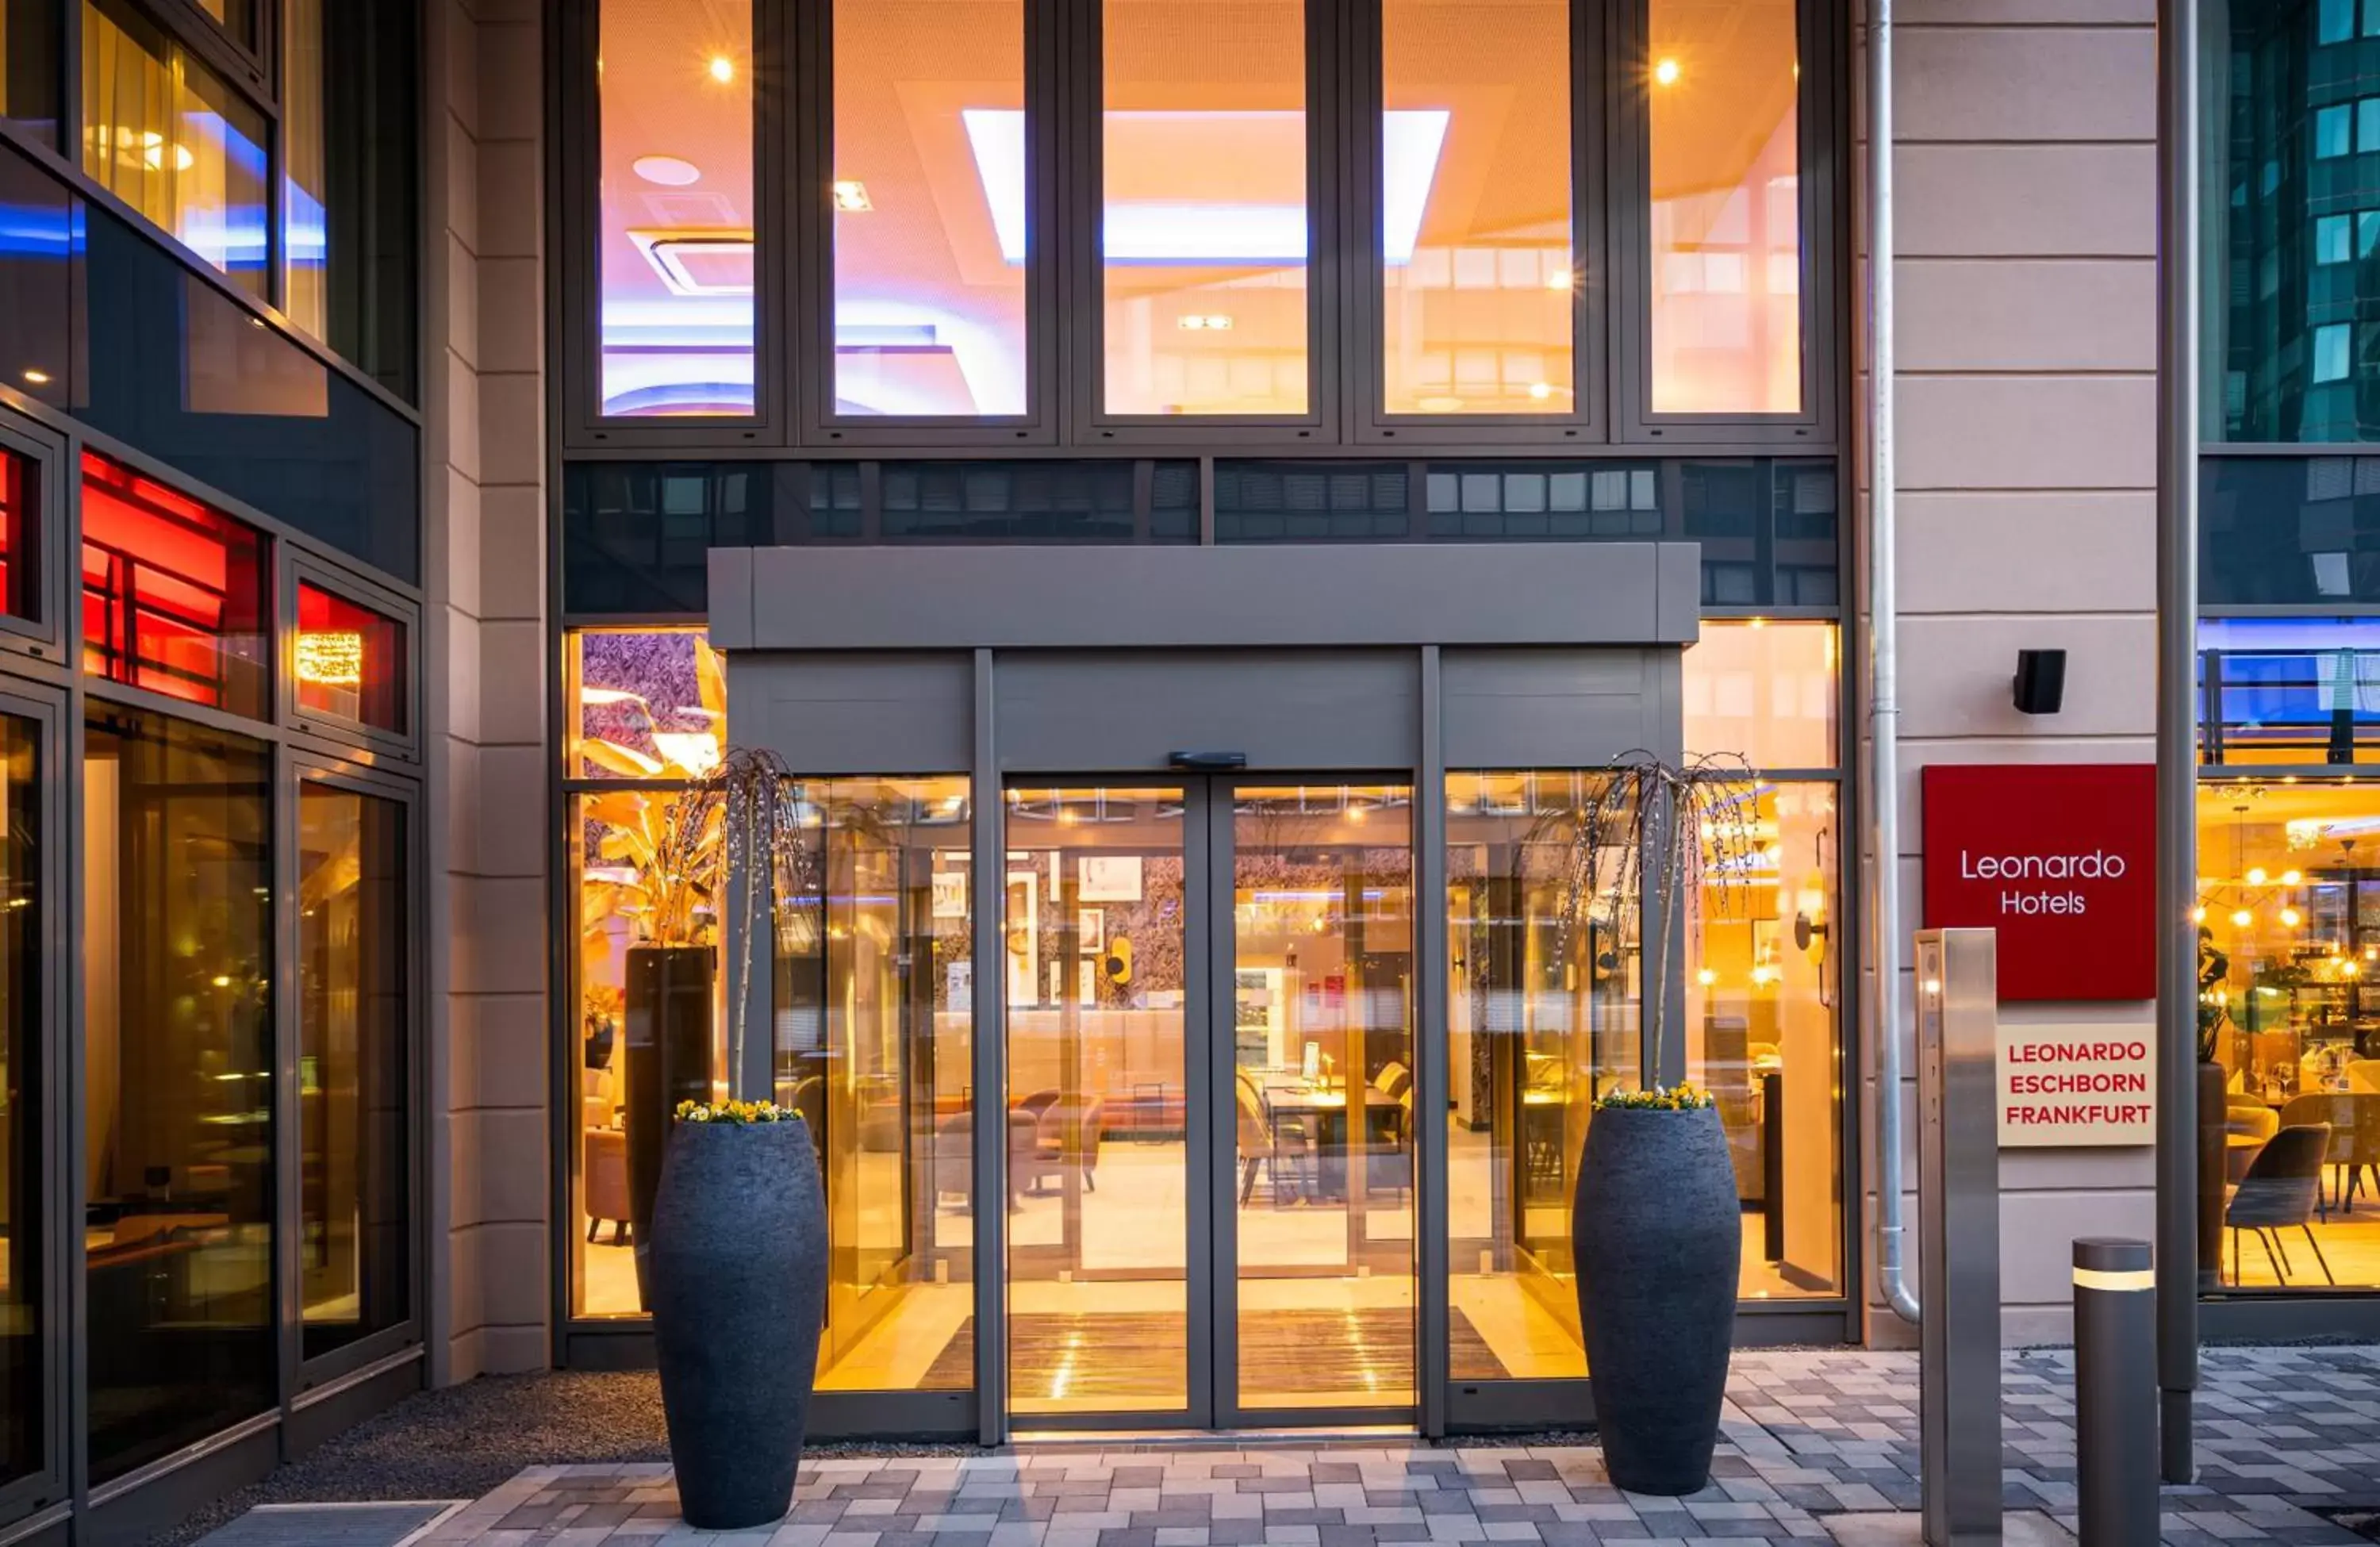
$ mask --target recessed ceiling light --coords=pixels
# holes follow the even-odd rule
[[[1531,384],[1528,389],[1528,395],[1532,399],[1543,401],[1550,398],[1553,395],[1554,390],[1550,384],[1540,381]]]
[[[632,168],[640,178],[654,184],[674,187],[684,187],[698,181],[701,176],[699,168],[690,162],[675,156],[655,154],[637,158],[632,164]]]
[[[708,72],[714,80],[722,84],[731,82],[735,79],[735,68],[734,61],[726,55],[713,56],[709,62]]]
[[[1229,331],[1232,325],[1232,318],[1227,314],[1184,314],[1177,317],[1177,327],[1185,331]]]
[[[865,213],[873,209],[863,181],[853,179],[833,181],[831,187],[832,203],[837,210],[847,213]]]
[[[28,368],[22,372],[23,378],[28,383],[38,385],[49,384],[53,378],[47,372],[35,368]]]
[[[1681,67],[1674,58],[1664,58],[1657,63],[1653,75],[1658,84],[1668,86],[1675,84],[1680,78]]]

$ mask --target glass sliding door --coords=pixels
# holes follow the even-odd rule
[[[968,880],[970,811],[964,778],[858,779],[800,781],[794,786],[802,843],[790,894],[779,899],[775,926],[772,1048],[775,1099],[804,1113],[822,1159],[830,1231],[828,1305],[817,1383],[821,1391],[965,1390],[973,1387],[974,1153],[970,1106],[974,971]]]
[[[1229,999],[1235,1149],[1232,1188],[1238,1409],[1411,1407],[1417,1400],[1415,1364],[1412,790],[1401,786],[1240,787],[1231,792]]]
[[[1007,909],[1008,1360],[1011,1412],[1033,1419],[1071,1413],[1187,1414],[1195,1409],[1193,1369],[1205,1363],[1206,1327],[1194,1318],[1192,1261],[1191,968],[1186,960],[1185,792],[1182,787],[1012,789],[1007,804]]]
[[[407,1014],[407,811],[401,801],[310,779],[299,784],[298,819],[298,953],[299,1272],[304,1357],[311,1359],[401,1325],[411,1318],[408,1236],[411,1156],[407,1139],[411,1057]]]

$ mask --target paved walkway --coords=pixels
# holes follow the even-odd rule
[[[1913,1354],[1754,1350],[1736,1356],[1723,1439],[1711,1488],[1684,1501],[1625,1494],[1610,1486],[1593,1446],[1345,1444],[1236,1449],[1210,1445],[1074,1446],[908,1456],[814,1457],[805,1462],[791,1517],[778,1526],[721,1536],[691,1531],[679,1521],[667,1467],[657,1463],[534,1468],[421,1535],[419,1547],[593,1547],[709,1541],[811,1547],[1369,1547],[1377,1541],[1513,1542],[1571,1547],[1610,1541],[1775,1539],[1915,1541],[1917,1374]],[[2209,1349],[2198,1419],[2202,1483],[2165,1493],[2165,1541],[2182,1547],[2246,1541],[2347,1544],[2379,1539],[2353,1529],[2380,1517],[2380,1348]],[[2004,1358],[2005,1497],[2011,1540],[2063,1541],[2076,1525],[2070,1358],[2063,1353],[2012,1354]]]

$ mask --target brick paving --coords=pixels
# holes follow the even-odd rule
[[[816,1456],[805,1461],[792,1512],[783,1523],[743,1533],[696,1533],[679,1520],[668,1468],[661,1463],[532,1468],[419,1537],[419,1547],[622,1547],[702,1542],[803,1547],[1354,1547],[1400,1541],[1586,1547],[1601,1541],[1915,1541],[1917,1363],[1911,1353],[1759,1350],[1737,1355],[1712,1486],[1683,1501],[1628,1494],[1611,1487],[1593,1445],[1380,1443],[1065,1445],[921,1456]],[[2248,1541],[2319,1544],[2374,1541],[2349,1527],[2380,1512],[2380,1348],[2209,1349],[2198,1418],[2201,1483],[2165,1492],[2164,1541],[2180,1547]],[[2004,1482],[2012,1539],[2060,1540],[2076,1528],[2070,1356],[2050,1351],[2004,1357]]]

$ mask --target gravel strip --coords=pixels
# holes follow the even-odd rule
[[[261,1482],[215,1503],[150,1541],[149,1547],[184,1547],[258,1504],[478,1498],[529,1466],[667,1460],[667,1447],[657,1379],[651,1372],[554,1371],[516,1376],[491,1376],[443,1390],[419,1393],[336,1437]],[[810,1455],[965,1453],[973,1446],[820,1442],[808,1447]]]

